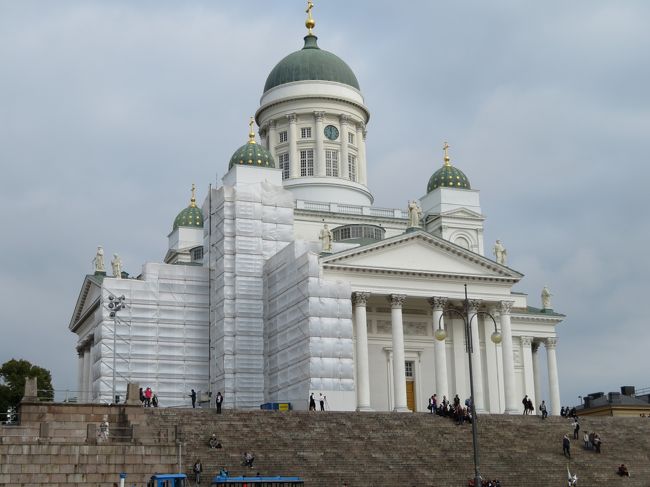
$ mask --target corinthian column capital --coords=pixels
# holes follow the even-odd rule
[[[387,298],[390,303],[392,308],[402,308],[404,302],[406,298],[406,295],[402,294],[390,294]]]
[[[546,338],[545,345],[547,349],[555,349],[557,344],[557,338],[555,337],[548,337],[550,338]]]
[[[443,311],[446,306],[448,301],[448,297],[432,297],[427,300],[434,310],[439,311]]]
[[[510,314],[514,301],[501,301],[500,304],[500,312],[503,314]]]
[[[369,292],[354,292],[352,295],[352,301],[355,307],[356,306],[361,306],[365,307],[370,294]]]

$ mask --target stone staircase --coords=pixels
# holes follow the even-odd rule
[[[128,474],[126,485],[143,487],[153,472],[173,472],[177,470],[178,444],[182,446],[181,463],[188,476],[195,459],[202,459],[205,484],[223,466],[232,474],[295,475],[304,477],[306,486],[341,486],[346,481],[350,487],[406,486],[465,487],[474,470],[470,424],[457,426],[451,420],[424,413],[349,413],[327,412],[227,411],[220,415],[211,409],[142,408],[137,406],[121,406],[34,404],[23,406],[20,426],[0,426],[0,484],[16,486],[65,486],[69,485],[111,487],[121,471]],[[535,416],[481,415],[479,419],[480,471],[485,478],[499,478],[503,486],[566,487],[566,465],[579,476],[580,487],[650,487],[650,418],[585,417],[581,421],[581,431],[597,431],[603,440],[602,454],[584,450],[581,439],[572,441],[572,458],[569,462],[562,455],[561,436],[572,431],[569,420],[556,417],[545,420]],[[98,443],[95,430],[105,414],[112,425],[109,441]],[[240,466],[243,451],[252,451],[256,458],[253,470]],[[615,472],[619,463],[626,463],[632,475],[631,479],[618,477]],[[211,450],[206,443],[214,431],[224,448]]]
[[[204,465],[204,477],[211,477],[223,466],[232,474],[300,475],[308,486],[339,486],[346,482],[351,486],[411,486],[462,487],[473,474],[473,457],[470,424],[457,426],[449,419],[425,414],[305,412],[249,411],[227,411],[217,416],[214,410],[147,410],[146,421],[152,430],[180,425],[179,433],[185,445],[183,461],[189,476],[191,466],[198,457]],[[503,486],[565,486],[567,466],[579,476],[579,486],[650,486],[650,418],[581,418],[580,440],[572,440],[572,458],[569,462],[562,454],[562,436],[567,432],[572,439],[572,428],[568,419],[556,417],[543,420],[536,416],[481,415],[479,421],[480,471],[484,478],[499,478]],[[603,441],[602,454],[582,449],[582,434],[585,430],[598,432]],[[242,452],[253,451],[256,457],[254,469],[241,467]],[[620,478],[615,472],[619,463],[625,463],[631,471],[632,478]],[[223,449],[209,449],[206,442],[214,431],[222,445]]]

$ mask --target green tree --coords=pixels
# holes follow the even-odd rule
[[[0,413],[4,413],[8,407],[16,407],[24,395],[25,378],[37,377],[38,397],[47,400],[52,400],[54,397],[54,393],[50,371],[24,360],[11,359],[3,364],[0,368]]]

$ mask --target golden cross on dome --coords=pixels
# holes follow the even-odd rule
[[[194,183],[192,183],[191,194],[191,207],[196,207],[196,203],[195,192],[196,188]]]
[[[248,143],[251,144],[255,144],[255,134],[253,130],[254,118],[252,117],[250,117],[249,128],[249,139]]]
[[[449,147],[450,147],[446,141],[445,140],[443,148],[444,154],[444,163],[446,166],[450,166],[450,158],[448,152]]]
[[[305,12],[306,12],[308,16],[306,21],[305,22],[305,26],[307,27],[309,36],[310,35],[312,35],[312,30],[315,26],[315,21],[312,16],[311,11],[312,10],[314,6],[312,1],[308,0],[307,3],[307,8]]]

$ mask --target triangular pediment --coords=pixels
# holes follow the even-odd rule
[[[478,254],[474,253],[441,238],[422,231],[415,231],[322,258],[321,261],[326,268],[345,268],[366,271],[436,275],[452,277],[471,277],[512,281],[519,281],[524,275]]]
[[[482,220],[486,219],[479,213],[466,208],[459,208],[453,210],[441,213],[440,216],[449,218],[450,217],[455,218],[459,218],[477,220]]]
[[[69,326],[69,328],[73,331],[77,324],[86,314],[94,309],[97,301],[101,293],[101,282],[104,276],[96,275],[87,275],[84,280],[73,313]]]

